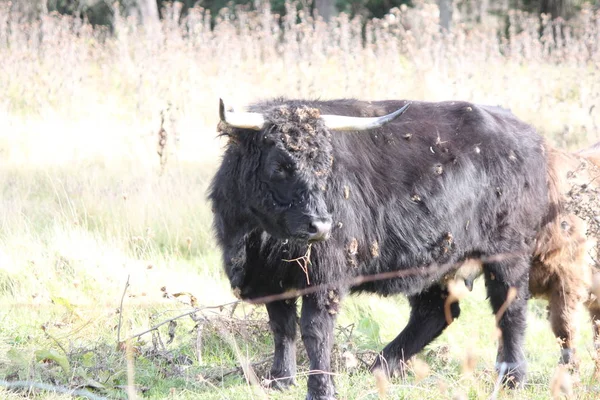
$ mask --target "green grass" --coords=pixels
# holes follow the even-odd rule
[[[263,308],[240,304],[231,318],[231,307],[205,312],[208,321],[203,324],[201,350],[198,354],[196,322],[187,317],[178,320],[172,342],[168,343],[170,328],[166,325],[133,341],[136,386],[144,398],[207,399],[271,398],[276,399],[301,398],[305,392],[308,366],[306,356],[300,344],[298,354],[299,372],[298,386],[286,392],[269,391],[248,385],[238,367],[241,360],[258,363],[254,369],[259,377],[268,371],[272,344]],[[102,310],[65,302],[42,307],[12,305],[3,309],[0,321],[0,336],[2,340],[0,377],[12,380],[27,380],[71,386],[81,385],[93,387],[96,392],[112,398],[126,398],[127,372],[125,352],[117,346],[118,315],[112,307]],[[488,398],[494,389],[496,376],[493,370],[495,355],[494,318],[486,301],[482,282],[478,282],[472,294],[462,301],[462,314],[437,341],[431,344],[417,357],[429,366],[429,374],[410,371],[406,379],[394,378],[386,389],[390,398],[441,398]],[[347,299],[337,324],[333,363],[335,367],[335,380],[340,399],[378,399],[378,389],[374,377],[366,371],[366,365],[359,361],[357,367],[347,364],[342,354],[347,351],[366,362],[372,359],[372,352],[378,350],[401,330],[408,316],[408,307],[402,297],[386,299],[363,295]],[[550,381],[556,368],[559,350],[545,317],[545,302],[530,301],[526,348],[526,356],[529,362],[528,387],[517,392],[501,392],[499,398],[544,399],[550,397]],[[188,309],[177,300],[166,301],[163,305],[137,304],[126,298],[123,313],[123,337],[135,333]],[[593,391],[598,389],[598,383],[592,380],[593,367],[590,329],[584,329],[577,344],[582,367],[574,390],[578,398],[594,398]],[[476,360],[472,373],[464,373],[463,367],[467,354]],[[57,356],[43,362],[36,360],[36,352],[51,351]],[[589,322],[581,317],[581,328],[588,328]],[[68,360],[68,371],[59,363]],[[119,298],[115,298],[113,304],[117,307]]]

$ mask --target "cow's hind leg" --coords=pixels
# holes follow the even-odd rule
[[[596,350],[600,352],[600,299],[592,299],[585,302],[588,309],[592,324],[594,345]]]
[[[487,293],[491,303],[493,311],[499,319],[498,326],[501,332],[496,368],[503,377],[503,382],[509,387],[513,388],[524,384],[526,372],[526,361],[524,356],[523,347],[526,325],[528,290],[528,278],[529,260],[525,258],[520,258],[516,260],[513,258],[505,261],[484,263],[484,274],[486,283]],[[516,290],[516,295],[511,301],[508,297],[511,286]]]
[[[295,300],[277,301],[266,304],[269,317],[270,326],[273,333],[275,348],[273,364],[270,373],[271,387],[279,389],[283,389],[291,385],[295,384],[296,364],[296,327],[297,321],[296,304]]]
[[[562,353],[560,361],[563,364],[570,364],[576,368],[576,361],[574,355],[574,340],[577,332],[576,319],[579,304],[583,302],[583,298],[577,289],[579,287],[572,287],[557,279],[555,284],[551,286],[551,291],[549,303],[549,319],[554,334],[561,341]]]
[[[396,374],[403,375],[405,362],[440,335],[448,325],[444,309],[448,294],[447,290],[435,285],[420,294],[408,297],[411,308],[410,318],[406,326],[398,336],[384,348],[372,366],[371,370],[381,369],[389,376]],[[450,307],[452,319],[458,318],[460,311],[459,302],[453,302]]]

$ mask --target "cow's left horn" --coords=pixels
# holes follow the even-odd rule
[[[325,123],[325,124],[330,130],[345,131],[357,131],[373,129],[380,127],[394,120],[404,113],[409,107],[411,103],[407,103],[406,105],[394,112],[380,117],[353,117],[334,115],[322,115],[321,117]]]
[[[234,112],[226,111],[224,103],[221,98],[219,101],[219,116],[221,121],[233,127],[240,128],[255,130],[260,130],[264,127],[265,121],[263,115],[259,113],[243,112]]]

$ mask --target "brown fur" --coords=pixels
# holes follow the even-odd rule
[[[549,319],[553,332],[561,344],[563,350],[561,362],[574,364],[573,352],[575,336],[577,332],[576,317],[580,305],[584,304],[591,316],[595,344],[600,347],[600,295],[600,266],[597,261],[600,254],[600,141],[589,148],[573,153],[555,149],[548,149],[549,165],[548,177],[550,208],[545,225],[538,235],[530,276],[529,288],[532,296],[548,300]],[[463,280],[471,289],[473,280],[482,273],[481,263],[466,263],[449,278]]]
[[[594,266],[596,267],[593,272],[591,292],[586,302],[587,307],[591,317],[594,333],[594,342],[596,347],[600,347],[600,269],[600,265],[598,262],[600,255],[600,209],[595,206],[596,215],[592,222],[592,229],[588,230],[588,237],[593,236],[596,242],[596,248],[594,254]],[[600,186],[600,142],[598,142],[591,147],[578,151],[577,155],[586,159],[595,165],[596,169],[593,178],[596,179],[593,186],[596,190],[596,200],[600,203],[600,194],[597,193]]]
[[[600,167],[600,142],[599,142],[587,148],[581,150],[576,153],[576,154],[590,161],[597,166]]]
[[[599,222],[584,210],[598,209],[596,202],[600,193],[600,143],[589,148],[577,153],[570,153],[554,149],[549,150],[550,169],[548,175],[551,208],[548,222],[538,237],[530,278],[530,290],[533,297],[546,298],[549,302],[549,318],[553,332],[560,341],[563,348],[563,362],[567,363],[572,362],[571,355],[575,335],[577,330],[575,318],[579,304],[585,303],[593,320],[600,319],[600,305],[591,291],[593,273],[599,273],[595,263],[598,241],[598,229],[594,229]],[[595,337],[600,333],[595,326]]]

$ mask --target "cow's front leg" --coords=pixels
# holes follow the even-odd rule
[[[334,399],[335,391],[330,369],[330,362],[331,352],[334,340],[333,331],[339,298],[336,291],[331,291],[304,296],[300,322],[302,337],[310,363],[310,374],[308,378],[308,389],[307,400],[327,400]]]
[[[277,301],[266,304],[269,317],[269,322],[274,338],[275,351],[273,364],[270,373],[271,387],[279,389],[284,389],[295,383],[296,365],[296,344],[295,346],[297,317],[296,308],[296,299],[293,300]]]
[[[529,272],[529,259],[520,259],[516,261],[512,260],[484,264],[484,272],[487,290],[493,311],[497,317],[501,314],[498,324],[501,334],[498,352],[496,369],[508,387],[513,388],[524,385],[526,373],[526,363],[523,346],[525,336],[528,292]],[[516,295],[513,299],[509,299],[509,291],[512,286],[516,291]]]

